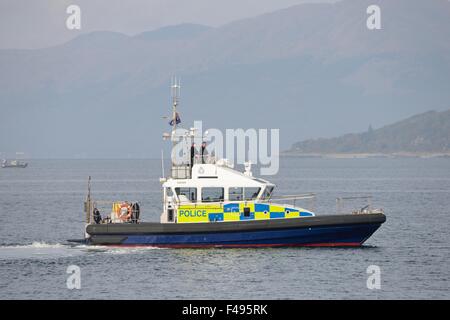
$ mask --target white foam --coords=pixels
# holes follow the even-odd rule
[[[35,241],[30,244],[22,245],[6,245],[0,246],[0,249],[24,249],[43,248],[63,248],[67,246],[59,243],[53,244],[52,244],[44,242]]]
[[[0,259],[10,259],[49,258],[53,258],[66,257],[83,253],[81,250],[74,250],[69,246],[64,244],[58,243],[51,243],[36,241],[30,244],[18,245],[6,245],[0,246]]]
[[[119,255],[123,254],[127,254],[140,253],[153,250],[160,250],[165,248],[151,247],[152,246],[135,247],[122,247],[118,246],[116,247],[104,247],[102,248],[106,248],[105,252],[111,254]]]
[[[51,258],[55,258],[66,257],[85,254],[87,252],[95,252],[118,255],[145,252],[149,250],[162,249],[155,247],[115,247],[96,245],[76,244],[76,245],[56,243],[50,243],[39,241],[35,241],[30,244],[18,245],[6,245],[0,246],[0,259],[18,259]]]

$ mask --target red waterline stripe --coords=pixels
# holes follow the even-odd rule
[[[105,245],[111,247],[146,247],[169,248],[245,248],[268,247],[358,247],[362,245],[362,243],[356,242],[344,242],[340,243],[322,243],[300,244],[237,244],[223,244],[219,245],[207,244],[193,244],[189,245],[181,244],[172,244],[162,245],[156,244],[152,245],[148,244],[111,244]]]
[[[363,245],[361,244],[363,243],[355,242],[350,242],[346,243],[321,243],[305,244],[302,246],[313,247],[355,247]]]

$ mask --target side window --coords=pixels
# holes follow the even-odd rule
[[[243,199],[243,188],[241,187],[232,187],[230,188],[229,189],[229,201],[242,201]]]
[[[166,195],[169,197],[173,196],[172,188],[168,187],[164,188],[166,189]]]
[[[182,188],[175,188],[175,191],[176,193],[179,197],[182,196],[186,197],[189,201],[194,202],[197,200],[197,190],[196,188],[192,188],[184,187]]]
[[[247,188],[244,188],[244,200],[252,200],[256,199],[259,193],[261,188],[255,187],[251,187]]]
[[[202,188],[202,201],[205,202],[219,202],[224,200],[224,188],[216,187],[204,187],[206,188]]]
[[[263,193],[262,198],[264,200],[270,199],[271,196],[274,188],[273,186],[271,187],[266,187]]]

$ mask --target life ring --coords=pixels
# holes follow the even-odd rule
[[[130,220],[132,213],[131,206],[129,203],[125,202],[125,203],[120,204],[118,214],[119,219],[123,221],[127,221]],[[127,209],[127,213],[122,213],[122,209],[125,208]]]

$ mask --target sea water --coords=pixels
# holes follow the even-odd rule
[[[115,200],[139,201],[141,205],[141,219],[148,221],[158,221],[161,211],[160,160],[32,160],[27,169],[0,169],[0,299],[7,299],[257,299],[450,299],[450,158],[393,158],[339,159],[281,158],[279,174],[265,178],[277,184],[276,195],[313,192],[318,194],[315,202],[306,201],[295,203],[319,214],[335,214],[337,197],[373,195],[372,207],[383,207],[388,221],[360,248],[269,248],[247,249],[169,249],[145,248],[115,248],[69,244],[66,239],[82,239],[84,224],[83,204],[87,190],[87,176],[92,175],[92,197],[97,200],[103,216],[111,210],[110,203]],[[67,289],[68,267],[74,265],[80,268],[80,289]],[[379,266],[380,289],[368,289],[368,266]],[[351,210],[365,205],[363,200],[345,204],[341,210]]]

